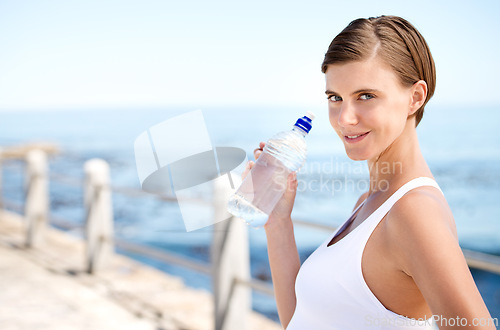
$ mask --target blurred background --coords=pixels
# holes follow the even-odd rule
[[[423,152],[454,213],[462,247],[500,256],[500,155],[498,79],[500,68],[498,60],[500,23],[497,16],[500,5],[497,1],[307,1],[137,1],[0,1],[0,147],[36,141],[54,142],[61,147],[63,153],[51,159],[50,172],[81,179],[83,162],[96,156],[110,162],[113,185],[128,187],[141,187],[135,167],[133,143],[136,137],[149,127],[173,116],[197,109],[202,109],[213,146],[234,146],[246,150],[250,158],[255,147],[275,133],[287,129],[309,109],[318,115],[308,139],[309,161],[298,176],[301,183],[293,216],[301,220],[337,226],[344,221],[358,197],[366,189],[367,171],[364,164],[350,161],[344,154],[342,145],[329,126],[321,62],[331,40],[354,18],[398,14],[413,23],[427,40],[437,66],[437,88],[418,129]],[[153,199],[136,199],[114,195],[116,236],[203,260],[209,260],[210,228],[186,233],[177,205]],[[81,189],[50,182],[52,216],[78,223],[82,222]],[[252,276],[270,281],[264,230],[250,230]],[[491,273],[472,271],[493,317],[500,317],[500,277]],[[3,198],[16,206],[23,203],[23,175],[15,166],[5,168],[3,176]],[[210,278],[168,264],[133,256],[170,273],[182,276],[189,285],[211,290]],[[328,236],[328,232],[302,228],[295,232],[302,261]],[[275,304],[271,298],[254,294],[254,309],[276,320]]]

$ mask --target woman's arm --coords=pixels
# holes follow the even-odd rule
[[[293,225],[290,218],[286,218],[278,219],[271,216],[265,227],[267,239],[267,246],[275,297],[280,321],[283,327],[287,327],[294,313],[296,305],[295,286],[295,282],[300,266],[300,261],[293,231]]]
[[[430,192],[421,190],[408,193],[396,203],[387,216],[386,220],[391,231],[390,237],[395,239],[390,243],[402,271],[412,277],[428,304],[435,318],[440,329],[453,329],[451,318],[479,329],[496,329],[489,313],[475,284],[460,247],[454,229],[454,222],[451,212],[443,199]]]
[[[291,214],[295,198],[297,186],[296,174],[294,172],[288,176],[287,188],[283,196],[275,207],[264,227],[266,232],[267,240],[267,247],[276,303],[281,324],[285,329],[288,325],[294,313],[296,304],[295,289],[295,280],[300,267],[300,261],[296,245],[291,218]],[[255,149],[254,154],[255,160],[260,156],[265,145],[264,141],[259,143],[259,148]],[[242,176],[245,177],[255,164],[251,160]]]
[[[287,327],[294,313],[296,307],[295,284],[296,279],[300,266],[300,261],[295,241],[292,222],[290,218],[291,209],[295,196],[297,185],[295,178],[291,176],[288,183],[288,189],[283,198],[272,213],[268,222],[265,226],[268,245],[268,253],[279,317],[284,328]],[[368,195],[368,191],[360,196],[354,208],[355,209]]]

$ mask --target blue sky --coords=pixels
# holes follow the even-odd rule
[[[385,14],[400,15],[414,24],[426,38],[436,61],[438,76],[438,87],[432,103],[465,107],[500,104],[498,94],[500,21],[498,17],[499,1],[259,1],[186,1],[126,0],[76,1],[60,0],[32,1],[0,0],[0,110],[138,107],[245,105],[315,106],[324,103],[324,77],[320,70],[321,61],[331,39],[354,18]]]

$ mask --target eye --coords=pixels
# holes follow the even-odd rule
[[[367,93],[365,94],[361,94],[359,98],[359,99],[363,100],[367,100],[375,98],[375,95]]]
[[[332,95],[334,94],[330,95],[327,98],[329,101],[334,102],[342,101],[342,98],[340,96],[336,95]]]

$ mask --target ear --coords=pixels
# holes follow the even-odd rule
[[[427,85],[425,81],[421,80],[418,80],[411,88],[411,93],[409,111],[408,115],[410,116],[414,114],[424,103],[426,99],[427,93]]]

